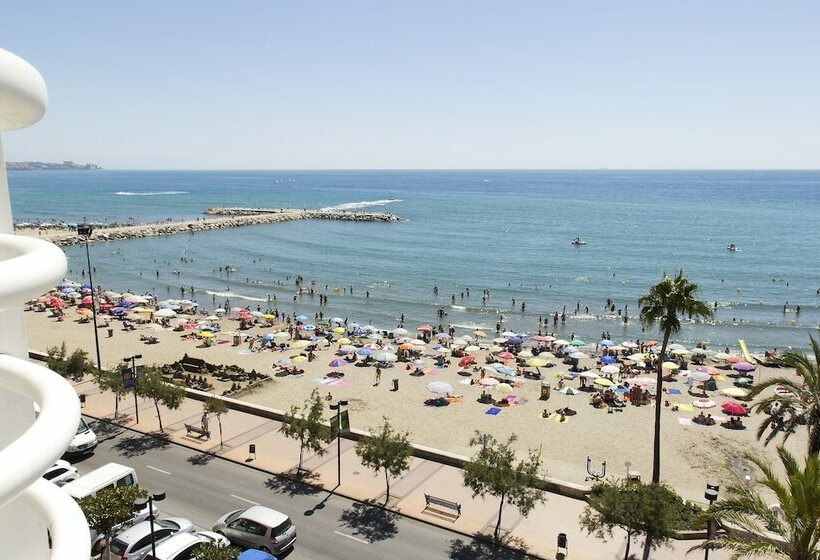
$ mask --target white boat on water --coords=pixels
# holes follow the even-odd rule
[[[579,237],[575,237],[571,242],[572,245],[581,246],[581,245],[585,245],[588,243]]]

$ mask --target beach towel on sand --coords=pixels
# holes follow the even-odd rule
[[[683,392],[679,389],[675,388],[669,388],[668,390],[668,394],[673,395],[681,395],[682,393]]]
[[[501,409],[497,407],[491,407],[491,408],[487,410],[486,414],[491,415],[498,415],[501,411]]]

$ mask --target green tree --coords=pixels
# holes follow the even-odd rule
[[[322,421],[324,407],[323,400],[320,395],[318,389],[314,389],[310,396],[300,410],[296,405],[292,406],[290,411],[286,415],[280,431],[285,437],[298,440],[300,445],[298,471],[302,470],[304,448],[307,448],[321,456],[326,453],[325,444],[331,440],[330,429]]]
[[[763,473],[759,483],[777,499],[775,507],[769,506],[768,499],[749,486],[737,484],[728,487],[728,498],[715,502],[709,513],[728,529],[727,534],[715,540],[707,541],[692,549],[729,549],[732,559],[755,558],[779,558],[791,560],[817,560],[820,556],[820,459],[815,455],[807,456],[801,469],[796,459],[782,447],[778,447],[777,451],[786,475],[785,480],[779,480],[772,468],[757,457],[747,453],[746,458]],[[745,534],[734,533],[731,528],[741,529]]]
[[[498,442],[492,435],[476,433],[470,441],[470,446],[480,448],[472,460],[465,465],[463,470],[464,482],[472,491],[474,496],[489,494],[500,498],[497,521],[494,532],[494,539],[499,541],[503,506],[507,502],[516,507],[524,517],[528,516],[534,507],[545,500],[544,492],[534,487],[538,482],[538,472],[540,465],[540,458],[536,450],[530,450],[526,459],[517,461],[513,445],[517,438],[513,433],[505,443]]]
[[[232,546],[226,547],[221,547],[215,543],[207,542],[198,547],[193,556],[194,560],[236,560],[242,550]]]
[[[80,349],[76,349],[69,355],[67,351],[65,342],[63,342],[60,347],[51,347],[47,349],[47,357],[46,361],[48,368],[64,377],[73,381],[81,381],[86,373],[93,371],[95,367],[89,359],[86,351]]]
[[[228,407],[224,400],[218,398],[210,397],[204,403],[203,407],[205,412],[215,414],[217,418],[219,428],[220,440],[220,447],[223,447],[223,431],[221,421],[221,416],[228,412]]]
[[[134,500],[147,497],[147,492],[135,486],[106,487],[93,495],[78,500],[78,504],[82,510],[91,529],[103,539],[94,547],[100,550],[107,547],[113,532],[116,528],[132,519],[134,514]]]
[[[119,370],[125,365],[121,363],[115,370],[97,370],[95,367],[92,371],[92,375],[95,383],[101,391],[111,391],[115,397],[115,409],[114,418],[118,418],[118,408],[119,402],[128,392],[124,386],[122,381],[122,377]]]
[[[382,426],[378,429],[371,429],[371,436],[358,441],[355,450],[363,465],[376,471],[384,470],[386,484],[386,493],[385,504],[389,502],[390,492],[390,476],[398,477],[408,469],[412,450],[408,433],[396,431],[385,416]]]
[[[652,327],[657,323],[663,336],[660,355],[657,367],[657,381],[655,405],[652,483],[660,483],[661,447],[660,443],[663,377],[662,363],[664,359],[671,335],[679,333],[682,327],[681,316],[711,318],[712,311],[707,304],[697,298],[699,286],[689,281],[681,269],[675,277],[670,277],[664,273],[662,280],[650,288],[650,291],[639,299],[640,313],[640,321],[646,327]]]
[[[643,535],[649,545],[644,550],[644,558],[649,558],[649,552],[665,543],[674,536],[676,530],[686,528],[695,520],[699,508],[685,503],[672,489],[660,484],[644,484],[626,481],[597,483],[592,489],[589,496],[589,502],[581,516],[580,524],[587,532],[601,539],[611,538],[616,527],[625,531],[627,535],[627,545],[623,560],[628,560],[633,537]]]
[[[151,400],[154,402],[159,424],[160,432],[164,431],[162,424],[159,405],[161,404],[168,408],[173,410],[179,408],[185,397],[185,393],[184,388],[171,384],[167,383],[160,372],[156,367],[148,367],[138,376],[135,388],[138,395]]]
[[[762,439],[768,430],[763,444],[768,445],[776,436],[782,430],[784,442],[796,430],[798,425],[805,424],[808,430],[808,453],[816,457],[820,453],[820,365],[820,344],[811,334],[809,337],[814,356],[813,362],[805,353],[791,351],[786,353],[783,359],[786,365],[795,368],[796,377],[786,376],[771,378],[754,387],[750,393],[750,398],[756,398],[764,391],[774,386],[784,386],[789,391],[772,394],[757,401],[753,406],[756,413],[765,413],[766,417],[760,425],[757,432],[758,439]],[[791,409],[802,410],[801,415],[793,414],[785,416],[781,427],[777,415],[768,414],[774,405],[784,411]]]

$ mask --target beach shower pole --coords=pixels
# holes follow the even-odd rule
[[[705,498],[709,501],[710,509],[718,498],[719,486],[716,482],[710,481],[706,483]],[[707,520],[707,538],[706,536],[707,543],[713,539],[713,521],[710,515]],[[704,560],[708,560],[709,556],[709,548],[707,547],[704,554]]]
[[[92,226],[85,222],[77,226],[77,233],[84,239],[87,258],[87,262],[92,301],[92,317],[94,328],[94,332],[96,356],[97,366],[98,372],[102,372],[101,363],[96,310],[96,296],[93,283],[92,271],[88,241],[93,232]]]
[[[132,368],[132,378],[134,385],[133,390],[134,388],[135,414],[135,423],[139,423],[138,401],[137,396],[137,389],[136,385],[137,381],[137,373],[135,361],[137,359],[141,359],[143,355],[137,354],[127,357],[122,358],[126,364],[131,360]]]
[[[341,408],[348,405],[348,401],[340,399],[337,403],[329,405],[331,410],[336,410],[337,442],[337,487],[341,486],[341,428],[342,430],[341,421]]]

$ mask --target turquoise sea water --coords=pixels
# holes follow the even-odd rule
[[[15,221],[152,221],[170,218],[194,218],[209,206],[298,207],[335,207],[392,212],[406,219],[400,223],[292,222],[185,235],[91,245],[96,282],[109,289],[157,292],[159,297],[180,297],[180,286],[196,286],[195,299],[208,308],[230,296],[231,304],[267,307],[267,295],[276,295],[278,309],[313,316],[321,307],[307,295],[294,304],[294,276],[300,274],[331,298],[323,313],[391,329],[403,312],[410,327],[423,322],[492,331],[502,314],[505,329],[535,331],[540,316],[567,308],[567,324],[556,329],[562,338],[573,334],[594,343],[607,330],[614,340],[658,338],[657,331],[642,332],[636,319],[638,298],[666,271],[683,267],[687,276],[702,286],[703,299],[719,303],[714,323],[687,325],[679,338],[684,344],[706,339],[714,346],[736,347],[738,337],[756,349],[807,346],[807,332],[816,332],[820,321],[820,273],[815,262],[820,244],[820,172],[648,171],[527,171],[207,172],[9,172]],[[67,248],[73,278],[85,267],[84,248]],[[627,325],[603,308],[608,298],[631,315]],[[217,269],[227,264],[238,268],[229,278]],[[577,235],[589,243],[581,248],[569,244]],[[353,293],[334,293],[333,288],[353,286]],[[482,304],[481,290],[490,289],[491,297]],[[740,246],[741,252],[726,251],[728,242]],[[436,311],[442,306],[448,314],[440,322]]]

